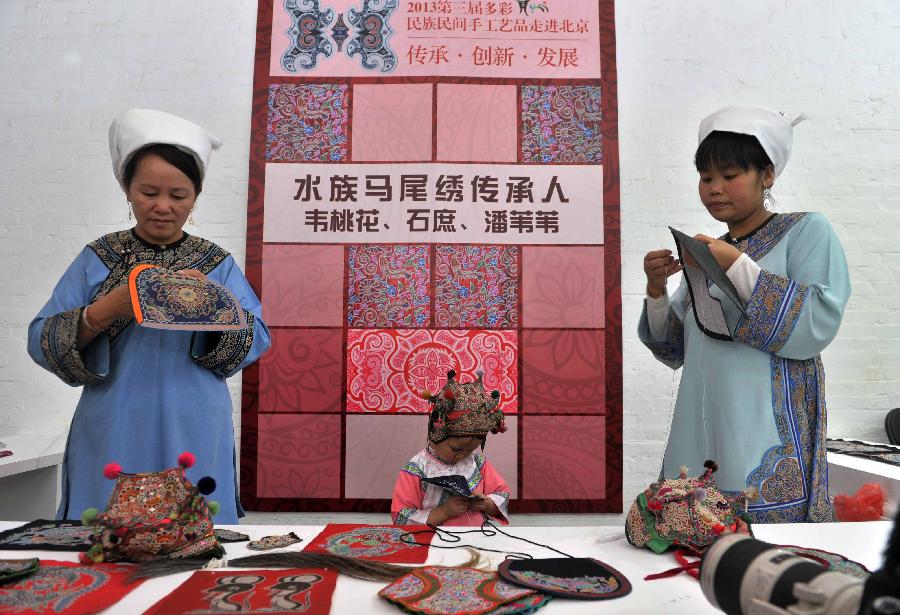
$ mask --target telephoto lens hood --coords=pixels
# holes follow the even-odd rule
[[[864,589],[864,581],[841,572],[830,570],[819,563],[773,545],[742,534],[727,534],[713,543],[705,553],[701,564],[700,579],[702,591],[712,605],[730,615],[852,615],[858,613]]]

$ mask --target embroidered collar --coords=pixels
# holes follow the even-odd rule
[[[759,231],[765,227],[776,218],[779,214],[775,213],[771,213],[764,222],[748,233],[742,236],[733,239],[729,232],[725,233],[724,240],[732,244],[736,244],[749,239]]]
[[[158,252],[175,249],[182,245],[190,236],[187,232],[182,231],[181,237],[177,240],[168,244],[157,244],[149,242],[142,238],[140,236],[136,231],[136,227],[131,227],[130,232],[133,238],[145,247],[154,251]]]

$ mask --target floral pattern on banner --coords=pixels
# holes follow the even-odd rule
[[[522,135],[522,162],[600,164],[602,160],[601,113],[601,91],[599,86],[544,86],[533,85],[521,87]]]
[[[516,413],[518,405],[518,334],[513,331],[444,330],[349,330],[347,334],[347,412],[398,412],[429,413],[432,406],[421,396],[422,390],[437,391],[445,384],[448,370],[456,370],[458,381],[465,382],[475,379],[477,370],[484,370],[484,385],[487,390],[497,389],[501,394],[500,408],[506,413]]]
[[[519,322],[518,297],[519,247],[515,246],[477,246],[439,245],[436,249],[435,265],[436,283],[435,314],[435,327],[515,328]]]
[[[428,245],[353,245],[348,248],[349,272],[347,322],[349,327],[421,327],[429,325],[430,313],[429,285],[430,281],[430,261]]]
[[[266,160],[284,162],[317,161],[348,161],[348,84],[269,84]]]

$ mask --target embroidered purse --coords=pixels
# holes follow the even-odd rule
[[[662,480],[653,484],[637,497],[628,514],[625,527],[627,540],[634,546],[648,548],[657,553],[662,553],[671,547],[684,548],[700,553],[722,534],[734,532],[750,534],[749,517],[738,513],[742,504],[755,496],[748,491],[734,496],[721,491],[716,484],[713,474],[718,466],[714,461],[705,461],[706,472],[696,478],[687,478],[687,468],[682,468],[679,478]]]
[[[134,474],[123,473],[119,464],[112,463],[106,466],[103,474],[109,479],[116,479],[116,484],[105,511],[99,514],[94,508],[86,510],[82,516],[83,523],[94,527],[90,549],[81,555],[82,563],[112,562],[122,560],[141,562],[168,559],[207,557],[219,557],[225,553],[214,535],[212,516],[218,512],[218,503],[203,498],[215,489],[215,481],[210,477],[201,478],[196,487],[185,477],[185,469],[194,465],[194,455],[186,452],[178,457],[179,466],[158,472]]]

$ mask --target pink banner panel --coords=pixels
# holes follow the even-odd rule
[[[310,327],[317,326],[342,327],[343,295],[344,247],[337,245],[264,245],[263,250],[263,277],[262,281],[263,315],[265,322],[270,326],[291,326]]]
[[[353,86],[352,143],[352,157],[355,162],[428,161],[432,160],[432,110],[433,84],[357,84]]]
[[[268,70],[272,76],[365,76],[375,74],[398,76],[450,76],[564,79],[600,78],[599,11],[596,3],[569,0],[423,1],[320,0],[316,2],[275,2],[271,25],[271,57]]]
[[[606,496],[605,455],[605,417],[585,416],[536,416],[528,415],[522,419],[522,498],[527,499],[552,500],[557,499],[600,499]]]
[[[260,412],[306,413],[341,412],[343,351],[341,329],[271,329],[272,347],[259,361],[260,374],[258,403]]]
[[[258,418],[259,440],[258,447],[257,498],[336,498],[340,496],[341,480],[340,476],[341,424],[341,415],[304,415],[260,414]]]
[[[438,84],[437,89],[437,160],[444,161],[514,162],[517,158],[517,90],[515,86],[502,85]]]
[[[535,413],[559,414],[576,413],[605,414],[606,410],[605,397],[605,361],[604,332],[600,330],[525,330],[521,332],[520,348],[522,360],[523,411],[530,414]]]
[[[435,392],[445,384],[447,371],[453,368],[462,382],[474,379],[476,370],[483,370],[485,389],[500,391],[500,407],[506,413],[516,413],[518,404],[518,334],[514,331],[397,329],[367,330],[350,329],[347,334],[347,390],[346,411],[352,412],[429,413],[430,405],[422,396],[423,391]]]
[[[549,327],[554,328],[603,328],[605,324],[605,298],[604,253],[603,247],[579,247],[523,246],[522,251],[522,323],[525,328]]]

